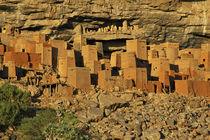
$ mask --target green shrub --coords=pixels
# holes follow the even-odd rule
[[[14,123],[18,117],[19,116],[20,116],[22,112],[27,111],[29,103],[30,103],[30,94],[19,89],[18,88],[17,86],[11,85],[7,82],[1,87],[0,88],[0,125],[7,126],[14,124]]]
[[[46,138],[62,139],[64,140],[68,139],[75,140],[86,140],[90,139],[88,135],[85,132],[74,126],[75,125],[81,122],[71,113],[68,113],[61,109],[60,112],[62,120],[58,123],[51,123],[47,126],[45,128],[43,134],[44,134]]]
[[[61,109],[60,111],[62,115],[62,121],[70,123],[72,125],[74,125],[81,122],[71,113],[67,113],[65,110]]]
[[[42,135],[42,133],[44,129],[44,127],[51,123],[56,123],[57,121],[56,112],[53,110],[48,109],[46,110],[40,110],[36,112],[36,116],[32,118],[26,118],[22,119],[21,124],[18,128],[18,131],[22,133],[18,136],[22,139],[39,140],[45,139],[44,135]]]
[[[16,118],[20,113],[20,109],[18,105],[17,104],[5,101],[1,101],[0,104],[0,121],[1,125],[8,126],[6,125],[10,125],[14,123]]]
[[[60,123],[54,124],[49,124],[45,129],[43,134],[48,138],[56,139],[60,139],[67,140],[65,139],[78,140],[86,140],[90,139],[89,136],[82,131],[72,125],[71,126],[68,122],[62,121]]]

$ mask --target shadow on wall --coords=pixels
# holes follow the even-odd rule
[[[44,26],[37,26],[35,27],[30,27],[22,29],[20,30],[24,30],[23,31],[25,30],[32,31],[38,31],[42,30]]]
[[[15,11],[15,7],[12,6],[0,5],[0,11],[12,12]]]

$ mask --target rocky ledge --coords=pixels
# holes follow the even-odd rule
[[[0,26],[8,24],[21,28],[25,31],[40,31],[50,36],[48,38],[69,40],[74,33],[73,28],[79,24],[89,30],[95,30],[109,26],[121,26],[123,21],[127,19],[129,26],[138,26],[138,31],[130,36],[126,37],[127,38],[147,39],[150,43],[157,43],[169,41],[170,42],[179,42],[182,48],[187,47],[199,47],[201,43],[205,43],[209,41],[210,35],[210,12],[209,10],[210,0],[198,0],[194,1],[190,0],[116,0],[38,0],[34,1],[28,0],[0,0]],[[90,33],[89,37],[94,39],[95,33],[92,37]],[[108,34],[101,35],[106,38]],[[117,39],[119,38],[115,37],[113,38]]]

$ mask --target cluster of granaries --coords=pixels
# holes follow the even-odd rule
[[[130,26],[128,26],[128,22],[125,20],[124,22],[123,20],[122,26],[117,27],[116,25],[113,25],[102,28],[98,28],[97,30],[91,30],[84,28],[83,29],[84,33],[100,32],[106,33],[111,32],[109,33],[116,32],[124,32],[133,31],[137,31],[139,29],[138,25]]]
[[[2,27],[1,42],[5,45],[0,45],[0,71],[7,71],[7,75],[0,75],[1,78],[18,79],[22,76],[17,74],[17,69],[32,70],[42,70],[44,66],[49,66],[55,69],[59,75],[58,79],[67,84],[76,88],[86,89],[91,88],[91,84],[106,90],[119,88],[117,89],[122,90],[135,88],[143,90],[146,92],[154,92],[158,93],[165,92],[176,92],[183,95],[187,95],[192,94],[198,96],[210,96],[210,45],[204,43],[201,48],[195,48],[179,50],[179,43],[165,43],[158,45],[147,45],[146,40],[126,40],[126,51],[116,51],[111,53],[110,59],[103,57],[98,57],[98,45],[87,45],[85,38],[78,44],[83,44],[80,51],[73,49],[79,46],[74,46],[69,49],[67,42],[60,40],[52,40],[46,41],[45,35],[41,34],[27,35],[23,37],[18,30],[8,26]]]

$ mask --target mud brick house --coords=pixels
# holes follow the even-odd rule
[[[117,52],[113,52],[111,55],[110,61],[111,65],[111,67],[116,67],[120,68],[121,66],[121,56],[122,52],[120,51],[115,51]]]
[[[146,40],[127,40],[126,43],[126,51],[129,52],[134,52],[136,56],[136,58],[140,59],[141,60],[146,60],[148,59],[147,55],[147,51]]]
[[[148,45],[148,41],[129,38],[129,33],[136,29],[128,26],[127,22],[123,22],[122,27],[110,26],[93,30],[83,28],[80,26],[75,27],[75,36],[68,42],[61,40],[47,40],[46,35],[39,33],[21,33],[20,30],[9,25],[2,27],[0,50],[0,78],[12,80],[19,80],[28,84],[32,84],[43,87],[46,96],[62,96],[61,91],[66,93],[68,89],[71,90],[71,94],[64,94],[70,96],[73,92],[73,88],[90,89],[92,85],[97,86],[105,90],[112,90],[113,88],[123,90],[135,88],[149,92],[161,93],[162,92],[176,92],[182,95],[210,96],[210,44],[202,44],[200,48],[191,48],[180,50],[178,43],[164,42],[166,43]],[[117,33],[122,39],[117,39],[113,36],[113,33]],[[63,85],[67,85],[65,89],[59,88]],[[120,35],[120,33],[126,33],[127,36]],[[107,35],[101,36],[102,33]]]
[[[68,68],[68,76],[67,83],[77,88],[87,89],[90,88],[91,84],[90,73],[90,69],[86,67],[74,67],[72,68]]]

